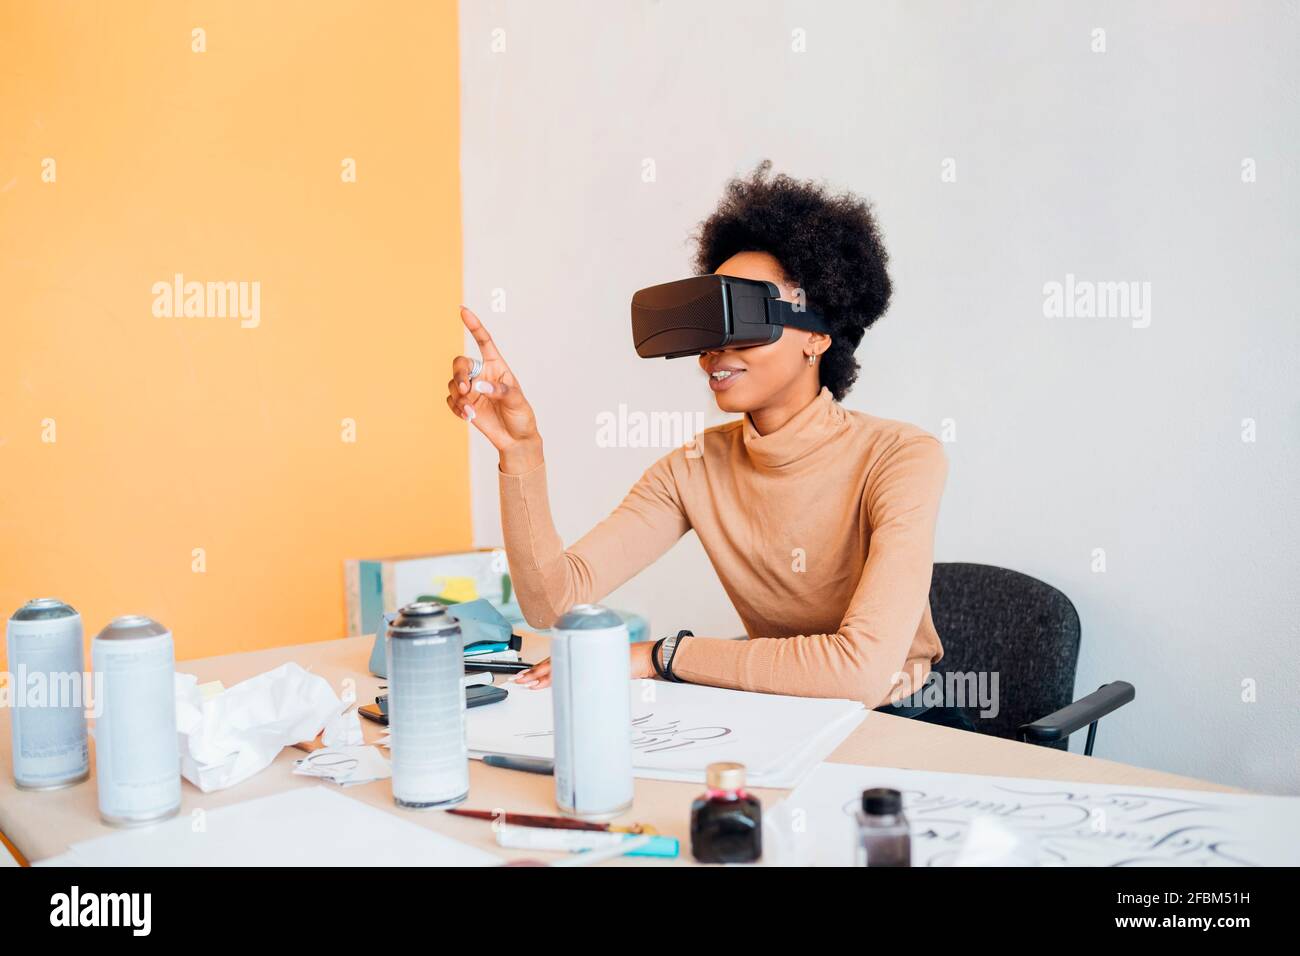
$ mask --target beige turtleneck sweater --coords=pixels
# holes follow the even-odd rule
[[[845,409],[825,389],[779,430],[760,436],[748,416],[711,429],[653,463],[609,516],[566,551],[551,518],[544,463],[522,475],[499,474],[504,537],[514,587],[526,620],[535,627],[548,627],[573,604],[598,601],[661,556],[688,530],[694,529],[745,626],[749,640],[683,638],[673,662],[673,672],[686,681],[744,690],[802,696],[858,699],[871,708],[914,691],[943,653],[929,607],[935,525],[948,464],[939,440],[917,427]]]

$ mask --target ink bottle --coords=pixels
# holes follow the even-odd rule
[[[911,867],[910,827],[903,812],[901,792],[893,789],[875,788],[863,791],[860,809],[857,813],[857,865],[872,867]]]
[[[707,792],[693,802],[691,810],[691,845],[694,858],[701,863],[753,863],[761,858],[761,806],[758,799],[748,794],[744,788],[745,769],[743,764],[727,762],[709,764],[706,771]]]

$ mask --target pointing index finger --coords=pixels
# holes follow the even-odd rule
[[[484,361],[493,360],[501,360],[502,358],[486,328],[473,311],[462,305],[460,312],[463,323],[472,336],[479,347],[481,355]]]

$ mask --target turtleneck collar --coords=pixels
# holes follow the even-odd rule
[[[759,435],[748,413],[743,418],[742,431],[745,448],[752,461],[759,467],[778,468],[801,459],[829,440],[847,420],[847,412],[834,399],[829,389],[823,386],[817,396],[780,428],[766,435]]]

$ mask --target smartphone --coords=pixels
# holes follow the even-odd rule
[[[489,685],[476,685],[465,689],[467,707],[481,706],[501,701],[507,698],[509,692],[505,689]],[[365,718],[384,725],[388,725],[387,702],[387,694],[376,698],[376,703],[360,706],[357,711]]]

